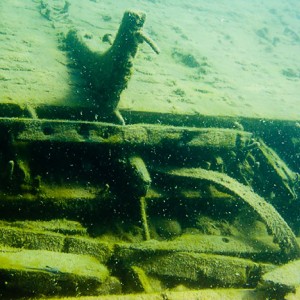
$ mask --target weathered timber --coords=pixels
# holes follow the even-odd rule
[[[249,285],[252,278],[261,272],[258,264],[250,260],[232,257],[209,254],[198,254],[194,253],[176,252],[178,253],[166,254],[164,255],[147,258],[140,262],[136,262],[138,267],[144,269],[147,274],[167,278],[180,281],[187,283],[195,283],[199,287],[244,287],[248,284]]]
[[[103,209],[105,203],[113,201],[113,196],[103,188],[95,188],[91,187],[88,189],[84,187],[80,188],[76,186],[63,187],[59,185],[48,186],[45,184],[40,189],[38,193],[34,193],[24,192],[24,194],[0,192],[0,205],[1,209],[0,214],[2,218],[12,217],[20,219],[28,218],[27,219],[39,218],[42,214],[44,218],[59,218],[84,218],[93,216],[95,213],[99,213],[99,210]]]
[[[132,197],[139,199],[140,207],[141,219],[144,231],[144,236],[146,240],[150,240],[150,235],[148,223],[147,219],[146,206],[146,202],[145,197],[148,191],[151,184],[151,179],[145,163],[140,156],[130,156],[129,159],[125,158],[120,162],[121,166],[121,171],[126,179],[126,183],[125,185],[130,187],[130,194],[132,194]]]
[[[270,264],[262,264],[256,263],[250,260],[224,255],[219,255],[207,253],[184,252],[173,248],[161,250],[159,243],[149,241],[144,245],[147,250],[143,248],[142,244],[131,247],[123,245],[117,246],[114,257],[119,266],[125,269],[130,269],[133,267],[138,267],[145,271],[145,276],[153,276],[163,281],[167,279],[172,282],[183,282],[189,286],[193,286],[198,288],[213,287],[242,287],[246,285],[256,285],[261,275],[267,271],[271,270],[275,267]],[[157,288],[153,287],[156,292]]]
[[[296,260],[287,264],[280,266],[275,269],[270,271],[263,275],[260,284],[260,289],[268,290],[277,295],[283,295],[289,292],[295,292],[297,288],[300,288],[300,260]]]
[[[300,256],[300,248],[298,243],[294,234],[288,225],[271,204],[267,203],[264,199],[252,191],[250,187],[241,184],[234,179],[225,174],[213,171],[206,170],[199,168],[188,168],[175,169],[163,169],[157,170],[157,172],[176,179],[180,179],[182,185],[184,184],[184,180],[191,182],[204,181],[215,185],[226,192],[233,195],[238,199],[243,202],[256,212],[274,236],[274,240],[278,243],[282,251],[283,256],[287,259],[293,259]]]
[[[59,233],[67,235],[87,236],[87,230],[82,224],[78,222],[65,219],[52,219],[54,220],[42,221],[28,221],[30,220],[22,221],[9,222],[1,221],[0,226],[6,226],[18,228],[28,230],[37,230],[49,232]]]
[[[100,300],[138,300],[136,299],[145,300],[163,300],[167,299],[178,300],[186,299],[193,300],[205,299],[224,300],[242,300],[246,299],[251,300],[263,300],[267,299],[267,294],[262,291],[258,291],[251,289],[217,289],[206,289],[191,291],[169,291],[156,293],[144,294],[115,295],[102,296]],[[75,298],[69,297],[67,298],[59,298],[62,300],[99,300],[99,297],[77,297]],[[57,298],[47,298],[50,300],[57,300]]]
[[[224,255],[245,258],[250,258],[257,257],[266,261],[266,257],[274,257],[279,255],[280,251],[279,247],[270,241],[252,243],[248,240],[239,238],[232,236],[221,236],[198,234],[184,234],[172,240],[164,241],[151,240],[143,243],[122,244],[116,245],[116,256],[125,261],[134,261],[137,257],[143,259],[152,255],[164,255],[170,253],[170,254],[178,252],[200,253]]]
[[[38,120],[14,118],[0,118],[0,129],[7,131],[14,137],[14,141],[31,142],[49,142],[72,143],[100,144],[112,146],[138,146],[142,147],[153,146],[164,146],[169,143],[174,147],[183,148],[185,147],[216,150],[224,149],[228,150],[237,150],[248,144],[252,137],[252,133],[230,129],[181,127],[141,124],[122,126],[98,122],[81,122],[61,120]]]
[[[13,223],[6,222],[7,226],[0,226],[0,244],[9,247],[34,250],[43,250],[68,253],[89,255],[95,257],[100,263],[106,263],[112,254],[112,248],[105,242],[104,242],[87,237],[65,235],[58,233],[40,230],[36,228],[27,229],[15,227],[17,223]],[[19,226],[21,223],[25,224],[31,221],[26,221],[22,222],[18,222]]]
[[[7,284],[3,284],[1,291],[3,298],[8,299],[7,295],[20,296],[62,295],[97,295],[99,287],[109,278],[109,271],[105,266],[99,263],[97,259],[89,256],[62,253],[40,250],[26,250],[10,248],[1,249],[0,258],[1,263],[0,267],[1,279]]]

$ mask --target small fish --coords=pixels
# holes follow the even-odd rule
[[[28,269],[38,271],[43,271],[48,272],[54,274],[62,274],[65,272],[60,271],[58,268],[47,266],[39,268],[37,267],[26,267],[26,269]]]

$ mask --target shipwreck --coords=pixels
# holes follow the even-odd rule
[[[41,20],[56,30],[59,51],[65,54],[68,68],[81,79],[81,87],[88,96],[78,102],[77,106],[7,102],[0,102],[0,130],[1,134],[0,163],[0,246],[0,296],[4,299],[27,299],[46,297],[70,297],[93,296],[97,299],[140,299],[140,294],[145,299],[221,299],[225,295],[230,299],[265,299],[269,297],[281,297],[296,290],[300,283],[280,279],[288,271],[297,270],[300,256],[299,235],[299,189],[300,143],[298,123],[293,121],[187,115],[121,110],[119,104],[121,95],[134,73],[134,62],[142,42],[150,46],[151,55],[159,54],[160,48],[142,31],[147,14],[133,10],[126,10],[115,37],[110,33],[102,37],[101,42],[106,44],[106,51],[100,51],[94,35],[76,28],[69,18],[70,1],[42,1],[35,7]],[[288,144],[294,153],[285,153]]]

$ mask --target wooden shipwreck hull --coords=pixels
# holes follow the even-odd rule
[[[119,105],[121,94],[128,84],[133,68],[133,61],[142,42],[146,42],[157,55],[160,49],[142,30],[146,17],[144,13],[130,10],[125,13],[115,40],[109,34],[102,38],[111,45],[103,52],[93,48],[91,35],[75,29],[69,18],[70,1],[34,1],[33,7],[45,23],[58,30],[58,43],[72,72],[75,87],[81,77],[81,89],[75,106],[74,98],[61,105],[60,103],[4,101],[0,102],[0,247],[0,296],[4,299],[29,299],[42,297],[96,299],[263,299],[270,297],[281,297],[300,288],[299,277],[290,278],[298,269],[300,253],[299,187],[300,145],[299,125],[298,121],[162,113],[123,109]]]

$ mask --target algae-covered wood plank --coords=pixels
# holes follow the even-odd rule
[[[298,259],[287,264],[280,266],[273,270],[263,275],[260,284],[260,288],[271,291],[278,295],[282,295],[288,293],[286,292],[291,292],[295,293],[296,289],[300,287],[300,262]]]
[[[260,243],[232,236],[219,236],[199,234],[183,234],[183,235],[172,240],[164,241],[151,240],[143,243],[121,244],[116,246],[116,257],[127,262],[133,262],[140,259],[141,261],[150,256],[171,254],[176,252],[216,254],[230,256],[248,258],[271,255],[278,255],[280,250],[278,246],[269,241],[261,242]]]
[[[209,128],[201,128],[166,126],[147,124],[138,124],[123,126],[105,123],[47,120],[36,120],[16,118],[0,118],[0,127],[4,130],[10,131],[14,136],[15,141],[32,142],[37,141],[46,142],[93,143],[114,146],[173,147],[182,149],[186,147],[193,149],[206,149],[218,151],[223,150],[239,150],[246,146],[252,139],[252,133],[248,132],[231,129]]]
[[[252,289],[202,289],[204,290],[186,291],[168,291],[161,293],[153,293],[147,294],[141,293],[125,295],[113,295],[101,296],[101,300],[163,300],[167,299],[178,300],[186,299],[193,300],[205,299],[224,300],[245,300],[243,299],[252,300],[266,300],[267,294],[261,291],[257,291]],[[67,297],[69,298],[60,298],[63,300],[98,300],[100,297],[85,297],[73,298]],[[48,300],[54,300],[54,297]]]
[[[99,263],[97,259],[86,255],[81,255],[60,253],[42,250],[25,250],[9,248],[1,249],[0,258],[1,263],[0,268],[1,277],[6,283],[5,287],[1,289],[2,296],[13,291],[15,297],[17,292],[21,295],[44,295],[65,294],[74,295],[95,294],[97,290],[101,285],[109,276],[109,271],[105,266]]]

